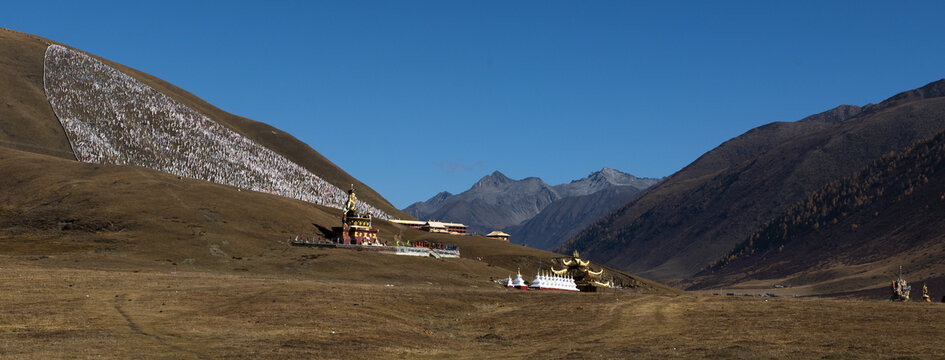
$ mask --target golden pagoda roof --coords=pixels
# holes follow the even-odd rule
[[[510,235],[501,231],[493,231],[486,235],[486,237],[510,237]]]

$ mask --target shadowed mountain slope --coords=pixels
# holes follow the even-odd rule
[[[555,201],[550,204],[538,214],[522,224],[502,229],[507,233],[512,234],[511,242],[545,250],[550,250],[554,249],[578,233],[597,219],[615,209],[625,204],[641,193],[640,189],[631,186],[623,185],[610,187],[587,195],[566,197]]]
[[[61,125],[52,111],[43,91],[43,67],[46,48],[50,45],[59,43],[29,34],[3,29],[0,33],[0,81],[0,98],[4,103],[0,105],[0,146],[66,158],[75,159]],[[205,115],[214,121],[270,149],[316,174],[336,186],[346,190],[351,183],[358,189],[359,198],[397,217],[410,217],[395,208],[375,191],[348,174],[310,147],[291,135],[266,124],[230,114],[219,109],[188,92],[157,78],[139,71],[90,54],[97,59],[127,74],[175,100]]]
[[[862,266],[894,272],[897,265],[905,265],[908,278],[925,281],[934,277],[941,278],[945,265],[945,249],[943,245],[945,222],[945,132],[920,142],[901,151],[888,153],[851,176],[830,183],[794,205],[759,230],[752,233],[725,256],[693,278],[690,283],[693,288],[713,287],[760,279],[788,279],[787,285],[803,285],[810,280],[801,275],[815,269],[819,272],[830,270],[841,275],[851,267]],[[883,288],[890,279],[870,279],[867,272],[858,272],[836,284],[822,285],[835,292],[862,290],[871,286]]]
[[[857,111],[854,107],[841,107],[796,123],[773,123],[752,130],[722,144],[627,205],[600,219],[559,249],[563,251],[579,250],[618,268],[661,279],[689,277],[729,251],[751,233],[812,192],[830,182],[852,173],[887,152],[901,149],[920,139],[934,135],[945,128],[945,81],[937,81],[918,89],[899,94],[877,105],[869,105]]]

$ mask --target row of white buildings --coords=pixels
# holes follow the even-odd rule
[[[526,284],[519,271],[517,276],[514,280],[509,276],[505,287],[523,290],[549,290],[572,291],[577,292],[579,290],[574,279],[570,277],[556,274],[539,272],[530,285]]]

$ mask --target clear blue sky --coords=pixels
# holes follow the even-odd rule
[[[482,176],[498,170],[515,179],[535,175],[554,185],[575,179],[606,166],[648,178],[670,175],[715,146],[754,127],[775,121],[793,121],[841,104],[864,105],[945,77],[945,2],[795,1],[693,2],[649,1],[523,1],[219,2],[213,5],[173,2],[16,1],[3,4],[0,26],[47,37],[161,77],[231,113],[266,122],[293,134],[401,207],[443,191],[462,192]]]

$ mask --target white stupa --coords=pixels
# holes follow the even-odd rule
[[[509,288],[515,288],[519,289],[524,290],[528,289],[528,285],[527,285],[522,277],[520,270],[517,274],[517,276],[513,281],[510,276],[508,279],[507,286]]]

